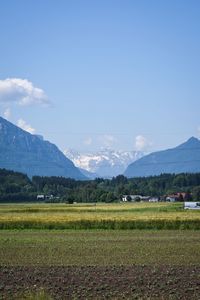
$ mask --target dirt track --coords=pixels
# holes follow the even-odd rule
[[[175,267],[165,266],[153,267],[149,266],[111,267],[97,267],[86,267],[0,267],[0,299],[20,299],[22,294],[27,291],[38,291],[41,287],[54,299],[189,299],[200,299],[200,267]]]

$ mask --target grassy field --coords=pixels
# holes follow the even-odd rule
[[[120,230],[81,231],[77,230],[50,230],[25,230],[21,231],[5,230],[0,231],[0,265],[9,266],[67,266],[71,265],[82,266],[89,266],[132,265],[139,265],[143,264],[148,265],[200,265],[200,235],[199,231],[168,231],[128,230],[124,231]]]
[[[167,231],[149,230],[0,230],[0,299],[34,300],[61,299],[65,300],[78,299],[115,299],[174,300],[198,300],[200,291],[199,281],[200,267],[200,231],[174,230]]]
[[[119,204],[76,204],[72,205],[60,204],[18,204],[0,205],[0,299],[66,299],[149,299],[186,299],[184,300],[199,299],[200,288],[199,284],[200,264],[200,230],[200,211],[184,211],[182,203],[123,203]]]
[[[183,203],[120,203],[118,204],[76,204],[72,205],[62,204],[18,204],[0,205],[0,229],[191,229],[193,230],[200,229],[200,210],[183,210]]]

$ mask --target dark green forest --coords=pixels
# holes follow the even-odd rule
[[[172,174],[161,174],[160,176],[142,177],[128,179],[122,175],[108,179],[96,178],[95,180],[85,181],[80,181],[69,178],[59,177],[45,177],[35,176],[30,179],[27,175],[17,172],[0,169],[0,203],[11,202],[38,202],[37,195],[45,195],[44,199],[39,201],[52,202],[66,202],[70,203],[77,202],[116,202],[121,200],[123,195],[133,195],[152,196],[159,197],[163,200],[164,196],[172,193],[183,192],[187,193],[191,195],[188,199],[196,201],[200,200],[200,173],[190,174],[192,173]]]

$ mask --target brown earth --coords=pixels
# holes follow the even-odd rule
[[[62,267],[0,267],[0,299],[23,299],[22,295],[26,294],[28,291],[35,292],[43,288],[53,299],[180,299],[186,299],[191,300],[196,299],[200,299],[200,267],[190,266],[185,267],[183,266],[158,266],[137,265],[133,266],[116,266],[102,267],[96,266],[76,267],[76,266]]]

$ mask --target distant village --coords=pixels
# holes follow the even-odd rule
[[[190,200],[192,200],[192,196],[190,193],[178,192],[180,193],[176,193],[167,195],[160,197],[156,197],[137,195],[123,195],[122,200],[122,202],[183,202],[183,208],[186,209],[200,209],[200,202],[194,202]]]
[[[141,202],[139,201],[148,202],[160,202],[158,201],[167,202],[177,202],[190,201],[192,200],[192,196],[191,193],[179,192],[178,193],[170,194],[159,197],[153,196],[154,197],[150,196],[134,195],[123,195],[122,200],[124,202]]]
[[[195,202],[191,201],[193,196],[189,193],[179,192],[180,193],[176,193],[162,196],[163,197],[157,197],[137,195],[123,195],[122,197],[122,201],[120,202],[153,202],[151,203],[160,202],[183,202],[183,207],[186,209],[200,209],[200,202]],[[37,200],[40,201],[55,202],[52,200],[59,200],[59,197],[55,197],[52,195],[39,194],[38,196],[37,194]],[[73,201],[71,203],[67,202],[70,204],[77,203]]]

